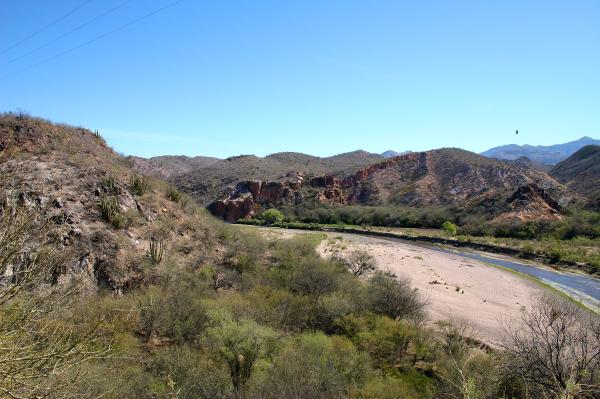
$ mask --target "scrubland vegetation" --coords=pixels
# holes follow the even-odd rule
[[[169,249],[151,281],[118,297],[108,292],[80,296],[74,284],[54,284],[61,264],[45,235],[51,227],[34,214],[18,209],[4,209],[0,223],[0,261],[3,276],[0,296],[0,390],[8,397],[221,398],[448,398],[545,397],[584,398],[600,396],[600,324],[597,318],[567,304],[546,298],[535,308],[525,310],[521,324],[508,323],[506,338],[493,348],[471,339],[467,326],[460,322],[426,323],[426,304],[409,282],[372,269],[372,261],[364,252],[330,260],[320,258],[314,250],[322,235],[304,235],[288,240],[269,240],[205,218],[206,227],[211,229],[213,244],[226,251],[223,264],[200,263],[190,268],[169,267],[177,252]]]

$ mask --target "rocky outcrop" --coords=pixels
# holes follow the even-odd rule
[[[209,211],[214,215],[230,222],[251,217],[255,215],[257,209],[262,205],[272,204],[284,202],[291,203],[297,203],[301,201],[303,196],[300,190],[303,182],[303,178],[300,174],[293,176],[289,176],[291,179],[285,182],[245,181],[239,183],[232,187],[229,194],[225,199],[212,202],[208,207]]]
[[[533,183],[528,185],[519,187],[514,193],[506,202],[510,209],[509,211],[503,213],[494,219],[497,221],[507,221],[514,220],[524,222],[532,220],[538,220],[542,219],[549,220],[557,220],[561,218],[561,207],[558,202],[542,189]]]

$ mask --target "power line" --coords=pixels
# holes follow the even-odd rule
[[[126,0],[126,1],[108,10],[78,26],[55,38],[31,50],[0,65],[0,68],[11,64],[54,43],[71,34],[106,16],[121,8],[134,0]]]
[[[1,51],[0,50],[0,54],[3,54],[11,50],[21,44],[29,40],[34,37],[63,20],[77,11],[94,0],[86,0],[81,3],[66,13],[39,29],[17,42],[6,48]]]
[[[58,58],[102,39],[105,37],[118,32],[127,28],[150,17],[176,5],[184,1],[185,0],[177,0],[164,6],[154,10],[142,16],[116,28],[95,37],[81,44],[56,54],[53,56],[14,72],[6,75],[0,76],[0,80],[10,76],[21,73],[34,68]]]

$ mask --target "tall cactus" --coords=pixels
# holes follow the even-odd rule
[[[154,265],[159,264],[162,260],[164,252],[164,245],[163,240],[157,240],[153,238],[150,238],[149,243],[148,256]]]

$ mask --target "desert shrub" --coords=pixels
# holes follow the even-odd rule
[[[376,272],[369,280],[369,304],[372,311],[379,314],[386,315],[393,319],[411,319],[418,320],[424,317],[423,311],[425,303],[420,297],[417,289],[411,288],[409,280],[405,279],[400,279],[391,274],[383,272]]]
[[[279,210],[272,208],[263,212],[259,215],[259,219],[260,219],[264,220],[266,224],[271,225],[277,223],[283,222],[284,218],[284,216]]]
[[[502,367],[503,381],[509,381],[508,387],[517,386],[522,381],[531,397],[554,397],[577,398],[597,397],[600,393],[600,320],[597,315],[584,311],[572,303],[557,297],[546,296],[539,299],[533,307],[523,310],[520,323],[505,323],[505,337],[502,343]]]
[[[454,236],[458,233],[458,226],[455,224],[449,221],[445,221],[441,226],[444,231],[449,235]]]
[[[130,178],[130,190],[136,195],[140,196],[144,195],[147,191],[149,187],[149,178],[146,176],[141,176],[136,174],[132,174]]]
[[[205,331],[202,341],[203,344],[217,360],[224,361],[228,366],[232,384],[236,392],[240,391],[251,375],[255,364],[259,359],[267,355],[272,348],[276,335],[274,331],[251,320],[246,319],[238,321],[234,320],[231,315],[221,310],[212,312],[211,322],[212,326]]]
[[[363,275],[367,274],[375,270],[377,265],[374,257],[367,252],[363,250],[355,250],[350,253],[347,257],[341,257],[337,256],[334,260],[341,262],[354,276],[359,277]]]
[[[433,384],[429,381],[418,381],[422,384],[417,390],[413,385],[405,381],[406,378],[401,378],[404,376],[392,376],[386,375],[384,376],[377,376],[370,379],[361,387],[351,394],[350,398],[357,399],[415,399],[434,398],[434,392]]]
[[[182,193],[173,186],[172,185],[168,185],[166,193],[166,197],[173,202],[178,203],[181,201],[182,197]]]
[[[153,384],[147,384],[151,389],[150,395],[144,397],[158,397],[212,399],[224,398],[231,398],[233,390],[227,366],[223,363],[215,361],[205,354],[197,350],[184,346],[170,347],[160,349],[152,359],[148,367],[149,371],[155,380]],[[132,397],[141,397],[143,396],[128,396]]]
[[[181,288],[176,291],[165,293],[155,288],[151,288],[140,297],[137,306],[139,310],[139,332],[147,341],[153,336],[166,337],[177,343],[192,343],[196,341],[207,324],[208,320],[207,310],[198,291],[187,288]]]
[[[358,386],[362,385],[371,373],[365,355],[358,352],[349,340],[337,336],[329,337],[321,333],[307,333],[289,340],[273,361],[273,363],[265,366],[251,381],[250,389],[254,397],[267,398],[310,398],[319,399],[348,397],[350,392]]]
[[[476,342],[471,338],[472,332],[468,324],[461,321],[453,322],[437,322],[438,330],[436,336],[439,349],[437,359],[437,366],[434,374],[439,378],[438,395],[445,397],[484,398],[493,398],[498,397],[497,392],[496,375],[497,365],[494,357],[489,353],[476,346]]]
[[[334,264],[328,261],[317,259],[310,259],[302,262],[294,268],[289,278],[288,284],[291,291],[302,295],[307,295],[317,297],[333,292],[336,288],[340,279],[341,269]]]

